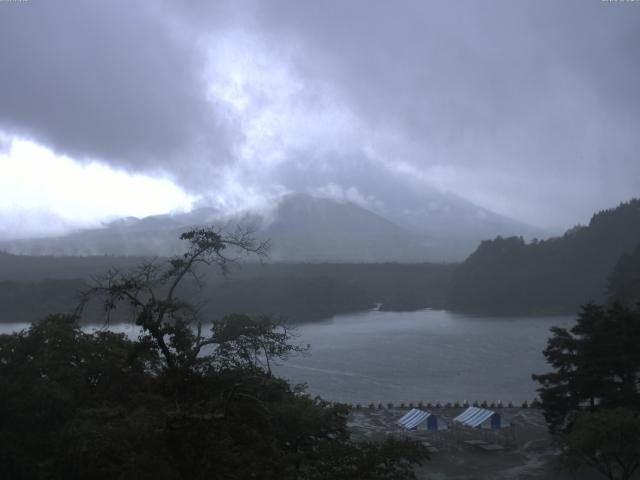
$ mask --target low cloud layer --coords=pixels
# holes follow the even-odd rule
[[[81,162],[98,161],[134,172],[170,176],[181,188],[205,201],[233,207],[279,192],[303,190],[375,205],[380,209],[411,191],[449,191],[498,212],[541,225],[569,225],[586,221],[593,210],[610,206],[640,193],[640,145],[636,132],[640,119],[640,62],[640,5],[635,2],[551,1],[520,2],[330,1],[137,2],[65,1],[34,1],[0,3],[0,65],[0,130],[11,136],[25,137]]]

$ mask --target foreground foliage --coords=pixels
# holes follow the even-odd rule
[[[547,422],[553,432],[569,429],[574,415],[577,411],[624,407],[640,410],[640,393],[638,389],[640,378],[640,313],[638,306],[634,309],[615,304],[607,308],[593,304],[584,306],[575,326],[569,329],[554,327],[544,354],[554,371],[550,373],[532,376],[542,385],[538,390]]]
[[[335,478],[392,479],[413,478],[411,466],[426,459],[426,454],[420,445],[392,440],[382,444],[352,443],[346,428],[347,407],[300,395],[283,380],[273,377],[253,356],[254,340],[266,341],[263,334],[255,334],[254,328],[265,330],[265,319],[252,326],[249,317],[227,318],[224,328],[214,327],[225,335],[203,362],[177,372],[168,369],[155,345],[145,340],[131,341],[122,334],[100,331],[90,334],[82,332],[74,317],[52,316],[21,333],[0,336],[0,477],[16,479],[47,478],[151,478],[156,479],[199,478],[326,479]]]
[[[610,480],[629,480],[640,466],[640,413],[626,409],[619,409],[613,410],[604,409],[594,412],[582,412],[576,415],[570,432],[558,435],[557,440],[562,450],[564,463],[570,470],[577,471],[583,466],[588,466],[595,469]]]
[[[142,332],[136,341],[106,330],[87,334],[80,329],[77,316],[53,315],[20,333],[0,336],[0,477],[16,479],[64,478],[121,479],[250,479],[411,479],[413,466],[428,458],[425,448],[413,442],[393,440],[377,444],[351,442],[346,425],[348,407],[310,398],[271,373],[272,363],[304,348],[292,343],[288,329],[267,317],[254,318],[239,314],[228,316],[204,332],[195,307],[180,299],[179,286],[188,275],[198,278],[197,264],[216,264],[224,270],[231,259],[224,254],[227,248],[258,254],[261,250],[247,236],[227,237],[206,228],[182,235],[189,245],[186,253],[161,266],[149,261],[131,272],[113,272],[96,281],[83,300],[99,299],[106,312],[125,306]]]
[[[640,393],[638,388],[640,381],[640,305],[633,309],[617,303],[607,307],[591,304],[584,306],[574,326],[570,330],[554,327],[544,354],[555,371],[541,375],[533,375],[533,379],[541,383],[539,390],[544,415],[558,445],[561,449],[565,467],[576,472],[583,467],[591,467],[611,480],[628,480],[640,466]]]

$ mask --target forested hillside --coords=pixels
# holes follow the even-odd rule
[[[640,242],[640,200],[634,199],[615,208],[596,213],[587,226],[578,226],[568,231],[561,237],[527,243],[520,237],[502,238],[482,242],[476,251],[455,270],[448,291],[448,306],[454,309],[477,312],[512,313],[550,313],[573,312],[587,300],[602,302],[607,295],[607,283],[620,257],[633,251]]]
[[[621,303],[627,306],[631,307],[640,302],[640,243],[632,253],[623,255],[618,261],[610,278],[609,277],[608,293],[612,301]]]
[[[203,318],[214,319],[239,311],[254,314],[269,313],[293,321],[307,321],[343,313],[367,310],[382,302],[382,309],[401,310],[412,310],[429,307],[443,307],[445,299],[445,288],[454,266],[435,264],[304,264],[252,263],[232,267],[226,279],[213,269],[204,271],[205,281],[201,291],[194,282],[185,282],[181,293],[200,306]],[[78,302],[77,292],[87,288],[87,281],[106,272],[111,268],[126,270],[145,260],[141,258],[121,257],[35,257],[0,254],[0,301],[3,306],[0,322],[32,321],[53,312],[70,312]]]

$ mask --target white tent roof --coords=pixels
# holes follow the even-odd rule
[[[427,412],[417,409],[412,409],[400,419],[398,420],[398,424],[403,427],[407,429],[412,429],[416,427],[426,420],[431,414]]]
[[[464,411],[460,415],[453,419],[454,422],[462,423],[464,425],[472,427],[477,427],[493,416],[495,412],[481,408],[477,407],[469,407]]]

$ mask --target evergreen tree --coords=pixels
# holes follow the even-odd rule
[[[575,413],[582,410],[593,411],[600,408],[627,407],[633,409],[640,409],[640,393],[637,388],[640,381],[640,351],[637,347],[640,343],[640,308],[632,309],[616,304],[606,308],[592,303],[583,307],[575,326],[570,329],[554,327],[544,354],[554,371],[546,374],[532,376],[541,384],[539,391],[546,420],[552,432],[570,429]]]

